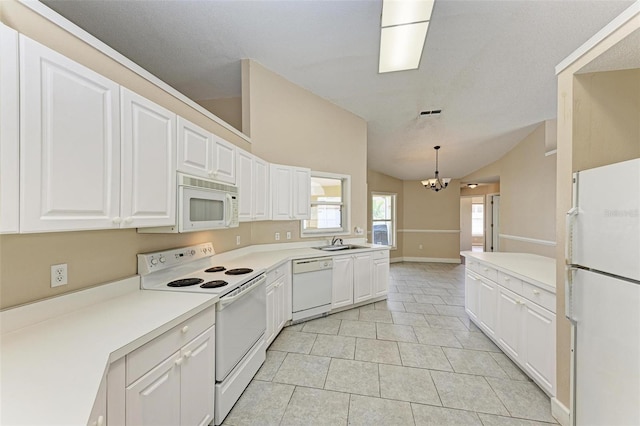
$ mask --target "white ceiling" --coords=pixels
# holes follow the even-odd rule
[[[46,4],[194,100],[240,96],[240,58],[251,58],[295,83],[366,119],[368,123],[368,156],[369,168],[403,179],[413,180],[432,177],[435,165],[434,145],[440,145],[440,172],[443,177],[462,177],[497,159],[518,143],[539,123],[556,115],[556,83],[554,67],[633,2],[628,0],[482,1],[436,0],[419,70],[382,74],[377,74],[381,0],[303,0],[223,1],[219,0],[75,1],[45,0]],[[443,109],[441,116],[420,119],[419,111]]]

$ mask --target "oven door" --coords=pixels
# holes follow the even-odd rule
[[[231,195],[223,191],[200,189],[190,187],[180,186],[178,195],[180,202],[179,225],[179,232],[186,232],[202,230],[225,228],[230,226],[232,204],[230,199]]]
[[[216,342],[215,346],[216,358],[216,382],[222,382],[238,363],[257,341],[263,337],[266,327],[266,276],[263,274],[221,298],[217,305],[216,316]]]

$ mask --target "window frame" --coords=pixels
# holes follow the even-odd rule
[[[324,228],[320,230],[313,230],[305,229],[304,225],[305,221],[304,219],[300,221],[300,234],[301,238],[343,235],[349,235],[351,227],[350,224],[351,186],[351,176],[349,175],[326,172],[316,171],[311,170],[310,187],[314,177],[321,178],[338,179],[342,181],[342,202],[310,202],[310,207],[321,205],[338,205],[342,207],[341,214],[341,220],[342,226],[339,228]],[[310,192],[311,195],[311,187]]]
[[[389,221],[391,224],[392,245],[388,245],[393,249],[397,249],[397,197],[398,199],[397,193],[384,192],[378,191],[371,191],[371,243],[375,245],[374,238],[374,222]],[[378,220],[373,218],[373,198],[377,196],[385,197],[390,196],[392,200],[391,219]]]

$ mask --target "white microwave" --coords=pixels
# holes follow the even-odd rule
[[[234,186],[180,173],[177,173],[177,226],[142,228],[137,231],[143,233],[180,233],[239,227],[238,212],[238,188]]]

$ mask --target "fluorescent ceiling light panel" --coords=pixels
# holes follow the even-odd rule
[[[379,69],[380,73],[414,69],[418,69],[428,27],[429,22],[420,22],[415,24],[403,25],[385,28],[381,28],[381,39]]]
[[[434,3],[434,0],[384,0],[383,4],[381,26],[384,27],[421,22],[430,20],[431,15]]]

